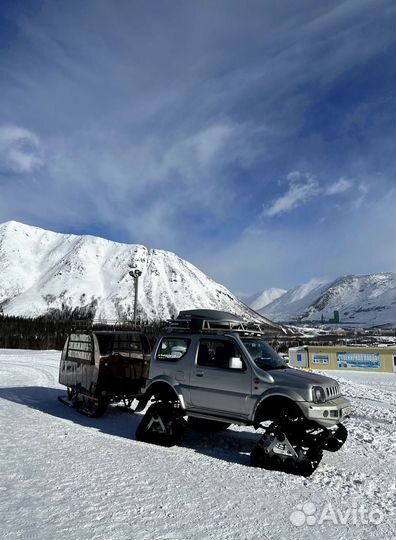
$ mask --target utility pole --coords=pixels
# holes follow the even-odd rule
[[[137,311],[138,289],[138,282],[139,278],[142,274],[142,271],[138,269],[134,266],[131,266],[132,270],[129,271],[129,275],[134,278],[134,314],[133,319],[134,325],[136,328]]]

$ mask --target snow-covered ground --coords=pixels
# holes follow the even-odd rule
[[[391,539],[395,531],[394,508],[396,485],[395,429],[396,425],[396,375],[352,373],[335,376],[354,405],[354,416],[348,423],[350,437],[342,450],[336,454],[326,453],[317,471],[308,479],[249,467],[249,452],[258,436],[252,429],[235,427],[219,434],[188,433],[183,447],[163,448],[137,442],[133,435],[142,415],[129,415],[113,407],[103,418],[91,419],[80,415],[59,402],[56,397],[63,391],[57,382],[59,351],[0,350],[0,537],[4,540],[101,539],[105,540],[158,539],[315,539]]]

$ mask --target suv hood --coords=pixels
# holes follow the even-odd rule
[[[309,388],[313,386],[321,386],[325,387],[338,385],[338,382],[324,375],[319,375],[310,371],[304,371],[292,368],[278,369],[273,369],[266,371],[264,371],[256,367],[257,373],[264,381],[268,381],[268,377],[276,384],[292,385],[295,386]]]
[[[291,368],[271,370],[264,372],[260,370],[259,378],[268,383],[270,381],[275,387],[295,393],[295,400],[299,396],[306,401],[311,401],[312,397],[312,386],[319,386],[324,389],[327,400],[337,397],[341,394],[340,388],[338,382],[332,378],[314,373]]]
[[[310,372],[303,371],[298,369],[290,368],[283,369],[269,370],[264,372],[272,378],[275,383],[288,383],[299,387],[304,386],[308,387],[315,386],[331,386],[338,385],[337,381],[329,377]]]

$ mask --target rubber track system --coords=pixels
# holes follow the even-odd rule
[[[150,406],[140,423],[136,431],[136,440],[167,447],[180,444],[183,438],[187,424],[180,412],[172,403],[160,402],[156,402]]]
[[[310,476],[317,468],[323,456],[323,446],[322,442],[318,436],[307,430],[303,429],[300,423],[287,422],[283,423],[273,422],[266,430],[261,438],[251,452],[251,465],[271,470],[275,470],[306,477]]]
[[[322,448],[327,451],[334,452],[338,451],[343,445],[348,437],[348,433],[347,429],[344,425],[340,423],[333,429],[326,430],[321,434]]]
[[[68,400],[66,396],[58,396],[58,400],[63,403],[69,407],[74,409],[81,414],[88,417],[97,418],[103,415],[107,411],[108,402],[104,400],[101,401],[96,399],[82,397],[81,399],[74,397]]]

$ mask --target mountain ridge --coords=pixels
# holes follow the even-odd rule
[[[282,295],[288,291],[285,289],[278,288],[272,287],[274,288],[265,289],[254,294],[249,296],[241,297],[240,298],[245,304],[249,305],[252,309],[257,310],[263,309],[267,305],[274,301]]]
[[[347,274],[330,281],[314,280],[290,290],[258,311],[276,321],[289,322],[328,321],[334,318],[334,311],[338,311],[340,322],[351,324],[361,324],[365,326],[372,326],[386,324],[396,324],[396,274],[391,272],[367,274]]]
[[[217,283],[192,264],[169,251],[148,248],[140,244],[129,244],[117,242],[90,235],[63,234],[13,221],[0,224],[0,307],[4,314],[35,317],[52,312],[62,312],[78,309],[91,313],[98,317],[112,319],[126,319],[132,317],[134,294],[133,280],[128,273],[133,264],[143,271],[139,281],[138,316],[145,320],[167,319],[176,316],[180,310],[197,308],[218,309],[230,312],[271,325],[270,321],[241,302],[224,286]]]

